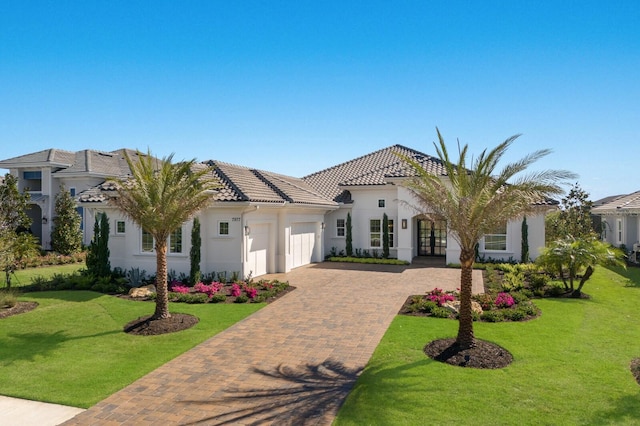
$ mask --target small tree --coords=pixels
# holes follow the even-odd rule
[[[566,291],[571,291],[573,297],[580,297],[583,286],[593,273],[597,265],[608,266],[619,266],[626,267],[624,260],[625,255],[621,250],[594,238],[587,239],[583,238],[578,239],[570,236],[553,242],[548,246],[544,248],[536,262],[551,272],[557,274],[562,280]],[[579,277],[580,280],[576,288],[574,283]]]
[[[389,225],[388,215],[385,212],[383,215],[382,228],[383,226],[383,258],[388,258],[390,254],[389,251],[390,244]]]
[[[28,230],[31,224],[31,220],[26,213],[30,197],[29,193],[20,193],[17,186],[17,177],[7,173],[0,183],[0,268],[5,274],[7,287],[11,287],[11,275],[25,259],[37,254],[38,248],[38,243],[36,239]]]
[[[596,236],[591,217],[591,209],[593,204],[589,199],[589,194],[580,187],[576,182],[566,196],[562,199],[560,205],[560,211],[548,214],[545,221],[546,229],[547,241],[554,241],[560,239],[564,239],[568,237],[590,239]]]
[[[526,216],[523,219],[521,227],[521,263],[529,263],[529,253],[528,230],[528,226]]]
[[[348,256],[352,256],[353,254],[352,237],[352,224],[351,217],[350,213],[347,214],[346,225],[346,255]]]
[[[96,216],[94,227],[94,233],[93,238],[88,250],[86,261],[87,269],[89,273],[96,277],[106,277],[111,275],[110,259],[110,251],[108,246],[110,229],[109,221],[106,213],[101,213]]]
[[[75,202],[70,194],[62,184],[55,200],[55,216],[53,220],[54,227],[51,233],[51,239],[52,249],[60,254],[67,255],[80,251],[82,247],[82,236],[81,223],[82,219],[76,210]]]
[[[194,217],[193,222],[193,226],[191,234],[190,264],[190,277],[191,283],[195,285],[197,283],[201,280],[201,271],[200,267],[201,259],[201,247],[200,222],[198,217]]]

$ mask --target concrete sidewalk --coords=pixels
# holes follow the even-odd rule
[[[0,396],[0,424],[4,426],[56,426],[86,410],[79,408],[28,400],[20,399],[4,396]]]

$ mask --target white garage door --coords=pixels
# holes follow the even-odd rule
[[[292,225],[291,244],[291,252],[293,261],[292,266],[294,268],[308,264],[312,262],[315,245],[316,241],[315,237],[316,223],[297,223]]]
[[[252,224],[250,227],[250,233],[247,239],[247,270],[245,274],[251,273],[253,277],[263,275],[268,272],[267,268],[269,256],[269,224]]]

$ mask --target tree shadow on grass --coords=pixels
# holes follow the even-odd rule
[[[637,408],[640,407],[640,395],[636,394],[634,395],[626,395],[619,398],[610,410],[603,411],[595,414],[593,419],[590,422],[590,424],[636,424],[640,423],[640,410]]]
[[[121,333],[121,330],[112,330],[85,336],[67,336],[64,331],[58,331],[54,333],[41,333],[37,332],[17,333],[9,333],[6,338],[0,338],[0,366],[3,367],[11,366],[15,361],[30,361],[34,362],[36,357],[45,357],[49,354],[55,351],[64,343],[69,341]]]
[[[24,293],[23,296],[33,299],[52,299],[71,302],[84,302],[96,299],[105,295],[104,294],[86,290],[59,290],[57,291],[50,291],[34,292]]]
[[[218,399],[199,401],[181,401],[186,404],[201,404],[230,405],[234,408],[221,414],[205,418],[191,424],[212,424],[223,425],[240,423],[250,425],[262,424],[269,422],[275,424],[299,424],[316,423],[327,415],[333,417],[352,388],[362,368],[348,368],[339,362],[328,360],[318,365],[309,364],[295,368],[281,365],[270,370],[256,368],[252,371],[273,381],[273,387],[240,389],[226,389],[225,392],[228,396]]]
[[[227,389],[223,391],[227,396],[217,399],[180,401],[185,404],[205,404],[230,408],[226,412],[204,418],[188,424],[227,425],[240,423],[247,425],[273,424],[298,425],[331,423],[354,386],[363,369],[346,367],[339,361],[326,360],[319,365],[308,364],[296,368],[280,365],[270,370],[254,368],[253,372],[269,379],[269,383],[274,383],[263,388],[241,388]],[[419,362],[400,366],[395,368],[369,369],[361,376],[368,382],[378,380],[397,379],[402,372],[433,361],[426,359]]]

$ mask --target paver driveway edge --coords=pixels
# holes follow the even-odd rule
[[[69,425],[172,424],[330,424],[350,390],[406,298],[412,294],[421,294],[435,287],[453,290],[459,287],[460,271],[455,269],[424,267],[366,267],[343,266],[323,263],[299,268],[289,273],[269,276],[287,280],[297,289],[150,373],[65,423]],[[474,271],[474,293],[482,290],[481,271]]]

